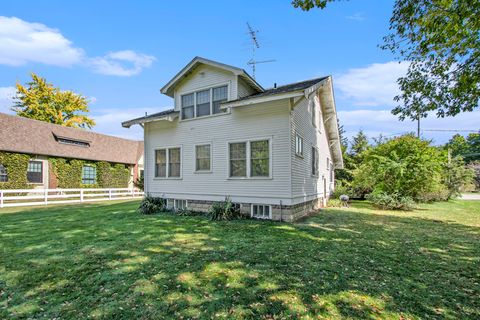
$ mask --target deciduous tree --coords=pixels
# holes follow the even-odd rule
[[[15,98],[15,104],[12,110],[16,112],[19,116],[48,122],[69,127],[86,128],[92,128],[95,124],[94,120],[87,116],[89,110],[87,98],[71,91],[63,91],[47,82],[45,78],[40,77],[34,73],[31,73],[32,80],[24,86],[18,83],[16,84],[17,92]]]

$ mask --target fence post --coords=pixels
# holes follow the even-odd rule
[[[80,202],[83,202],[84,198],[83,189],[80,189]]]
[[[4,201],[3,196],[4,195],[3,190],[0,190],[0,208],[3,208]]]
[[[134,190],[132,187],[131,192],[132,197],[134,197]]]
[[[113,199],[112,198],[112,191],[113,190],[109,189],[109,200]]]
[[[48,189],[44,189],[44,202],[46,206],[48,203]]]

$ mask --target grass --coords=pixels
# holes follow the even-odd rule
[[[480,318],[480,201],[458,201],[424,206],[413,212],[374,211],[368,203],[355,203],[351,209],[328,209],[298,224],[258,221],[212,222],[200,217],[181,217],[169,215],[141,216],[135,212],[137,201],[37,208],[0,209],[0,318],[65,319],[104,318],[124,319],[199,318],[233,318],[272,319],[313,318],[416,319],[425,318],[458,319]]]

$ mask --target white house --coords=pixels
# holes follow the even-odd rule
[[[161,92],[174,99],[174,109],[169,110],[124,122],[122,126],[127,127],[138,124],[144,127],[145,156],[145,190],[149,195],[167,198],[170,205],[180,209],[185,207],[195,210],[207,210],[213,202],[224,200],[227,195],[245,212],[254,217],[287,221],[293,221],[324,205],[334,187],[334,168],[343,168],[332,82],[331,76],[265,89],[242,69],[196,56],[162,88]]]

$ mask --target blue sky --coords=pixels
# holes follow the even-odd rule
[[[388,24],[393,4],[390,0],[378,1],[356,0],[334,3],[324,10],[301,11],[292,7],[289,0],[281,1],[85,1],[3,1],[0,10],[0,111],[5,112],[11,103],[12,88],[17,81],[23,83],[28,80],[30,72],[35,72],[61,88],[75,91],[91,98],[91,113],[97,121],[95,131],[129,138],[142,139],[141,128],[122,129],[120,121],[169,108],[173,100],[159,93],[159,89],[187,63],[197,55],[250,70],[246,64],[252,54],[246,27],[247,21],[258,30],[261,47],[257,54],[257,59],[276,59],[275,63],[258,65],[257,80],[265,87],[333,74],[338,114],[341,122],[350,136],[362,128],[371,137],[381,134],[390,135],[415,130],[415,123],[398,121],[390,113],[397,90],[395,79],[406,71],[407,63],[398,64],[389,53],[377,48],[388,31]],[[432,117],[424,121],[424,129],[479,129],[480,111],[440,120]],[[423,135],[441,144],[453,134],[424,131]]]

